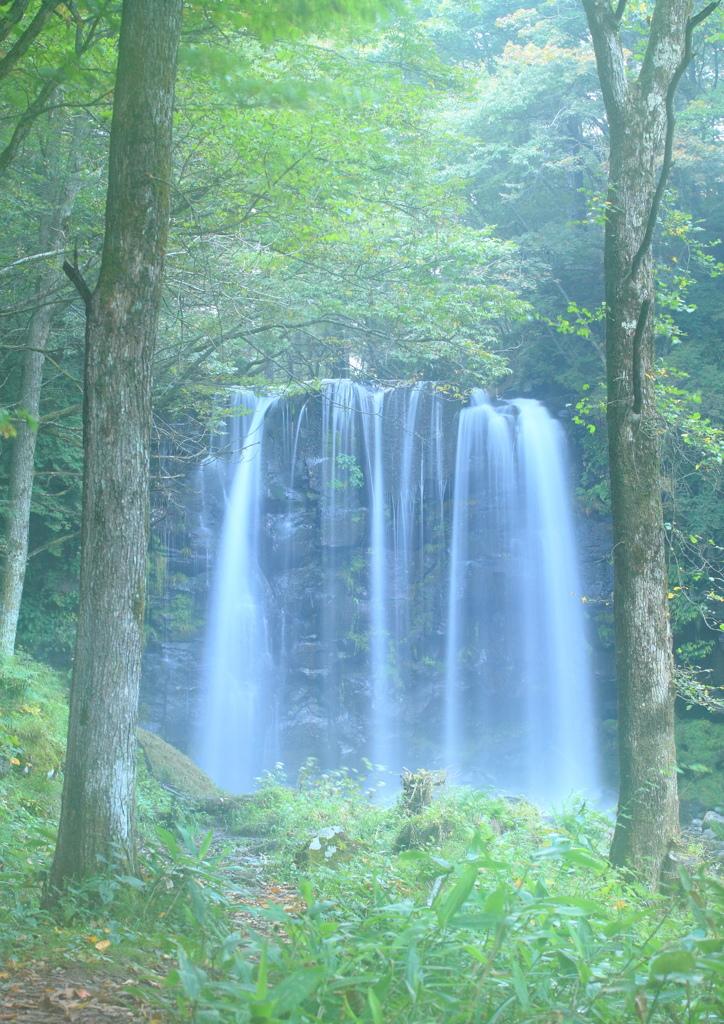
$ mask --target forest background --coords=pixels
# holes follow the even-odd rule
[[[295,36],[267,42],[249,33],[244,20],[191,4],[186,17],[178,81],[169,259],[155,369],[155,518],[159,521],[173,500],[174,482],[203,456],[224,404],[217,399],[229,385],[301,390],[326,377],[353,374],[374,380],[437,379],[459,390],[484,385],[500,396],[537,396],[566,421],[579,458],[578,500],[585,515],[608,515],[602,301],[607,127],[583,10],[572,2],[520,9],[512,3],[453,4],[404,10],[375,27],[337,30],[333,40]],[[100,254],[118,4],[57,5],[35,41],[7,72],[2,85],[2,255],[2,405],[6,410],[0,469],[6,483],[15,427],[14,410],[28,408],[38,416],[28,564],[18,629],[19,646],[61,668],[68,665],[73,645],[79,554],[82,453],[81,420],[84,309],[58,264],[75,250],[83,276],[92,281]],[[722,18],[717,11],[698,34],[697,53],[678,90],[675,163],[657,235],[659,381],[675,646],[681,667],[710,669],[707,682],[724,682],[724,656],[718,643],[724,534],[721,499],[722,358],[719,351],[722,191],[719,64]],[[42,393],[37,411],[22,390],[31,359],[42,368]],[[634,57],[645,28],[644,6],[627,15],[627,41]],[[592,609],[600,636],[610,638],[610,606]]]

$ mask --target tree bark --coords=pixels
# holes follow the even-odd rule
[[[79,608],[62,807],[57,846],[45,900],[50,903],[68,879],[97,874],[107,860],[130,872],[135,866],[135,772],[137,709],[143,634],[148,511],[152,362],[160,304],[169,214],[168,184],[170,176],[175,69],[181,26],[182,0],[124,0],[111,134],[105,235],[100,277],[92,295],[71,266],[65,271],[76,280],[87,304],[84,428],[85,459]]]
[[[607,0],[582,0],[593,40],[610,132],[610,158],[605,245],[607,414],[614,551],[614,624],[618,688],[620,787],[617,821],[610,856],[613,865],[627,868],[656,887],[679,825],[674,727],[673,659],[668,610],[668,582],[659,467],[659,424],[656,410],[654,372],[654,272],[651,244],[660,202],[671,163],[674,92],[691,55],[691,0],[656,0],[644,60],[636,80],[628,76],[619,31],[625,0],[614,10]]]
[[[0,651],[7,656],[14,653],[18,620],[26,570],[35,452],[37,434],[24,422],[19,424],[17,435],[12,445],[9,473],[5,560],[0,597]],[[41,274],[36,291],[38,307],[29,322],[25,340],[26,345],[17,405],[37,420],[39,413],[46,345],[59,304],[55,298],[64,279],[59,270]],[[39,233],[39,251],[62,248],[73,206],[81,184],[79,171],[81,146],[86,133],[85,123],[78,117],[73,134],[71,148],[63,180],[59,183],[52,212],[45,218]]]

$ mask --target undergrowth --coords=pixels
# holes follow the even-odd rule
[[[68,890],[56,918],[40,911],[40,897],[52,854],[60,789],[59,772],[42,759],[56,757],[64,722],[63,680],[27,663],[14,677],[2,676],[2,755],[8,768],[0,780],[0,961],[6,974],[25,962],[33,966],[85,962],[95,970],[136,976],[135,990],[174,1020],[228,1023],[341,1021],[369,1024],[485,1024],[598,1022],[697,1024],[724,1019],[724,886],[702,868],[683,869],[666,894],[654,896],[611,869],[605,860],[611,822],[579,799],[546,816],[530,803],[479,790],[439,786],[435,801],[413,814],[403,801],[381,804],[375,786],[347,771],[322,773],[307,764],[296,787],[289,786],[280,769],[262,779],[256,794],[226,802],[213,823],[212,801],[194,803],[162,788],[139,759],[140,877],[126,877],[111,862],[99,864],[98,876]],[[345,857],[317,865],[303,858],[320,834],[330,835]]]

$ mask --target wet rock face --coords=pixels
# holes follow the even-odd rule
[[[358,767],[368,750],[371,691],[369,668],[370,496],[367,491],[361,431],[352,458],[332,466],[323,445],[323,410],[320,396],[298,396],[279,401],[266,418],[262,448],[259,566],[263,577],[270,649],[277,676],[269,700],[275,702],[278,745],[290,776],[309,757],[317,757],[325,768]],[[203,637],[225,507],[236,464],[232,457],[192,471],[165,507],[159,510],[153,532],[149,594],[149,633],[141,698],[141,721],[184,752],[193,755],[193,734],[203,677]],[[411,526],[410,601],[400,569],[389,556],[387,564],[388,603],[404,637],[394,654],[400,674],[393,691],[393,714],[405,744],[405,764],[426,764],[442,721],[451,509],[455,460],[455,426],[460,404],[443,402],[444,442],[434,461],[429,455],[435,442],[431,416],[424,409],[419,447],[426,500],[416,508]],[[596,615],[610,596],[610,534],[605,523],[580,518],[579,534],[584,582]],[[387,480],[399,472],[404,434],[401,411],[385,428],[383,456]],[[593,628],[594,659],[606,718],[610,713],[610,662],[606,646]],[[490,551],[473,549],[472,556],[490,560]],[[493,648],[485,656],[503,664],[503,657]],[[386,516],[391,531],[395,511],[390,503]],[[338,498],[330,509],[330,487]]]

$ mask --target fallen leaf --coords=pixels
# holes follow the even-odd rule
[[[104,939],[95,943],[95,947],[98,951],[102,952],[109,948],[111,944],[110,940]]]

